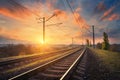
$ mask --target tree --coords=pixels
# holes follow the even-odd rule
[[[86,39],[86,44],[89,48],[90,45],[89,41],[90,40]]]
[[[103,35],[103,40],[104,42],[102,44],[102,49],[107,50],[108,50],[110,45],[109,44],[108,36],[107,33],[104,32]]]
[[[92,44],[90,40],[89,42],[89,46],[92,47]]]
[[[99,49],[102,49],[102,43],[97,43],[96,47]]]

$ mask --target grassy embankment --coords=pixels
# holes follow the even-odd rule
[[[120,53],[118,52],[114,52],[105,50],[95,49],[90,48],[94,53],[95,51],[95,53],[100,59],[102,63],[103,64],[109,69],[110,69],[111,72],[116,72],[120,73]]]

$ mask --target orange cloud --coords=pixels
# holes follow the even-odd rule
[[[59,9],[55,9],[53,15],[55,16],[57,16],[60,17],[58,16],[62,17],[67,18],[67,15],[65,11]]]
[[[82,28],[89,28],[89,27],[85,19],[81,17],[79,13],[75,12],[74,11],[74,15],[76,19],[75,21],[74,19],[74,23],[76,23]]]
[[[79,7],[78,8],[77,7],[75,11],[77,12],[80,12],[81,10],[81,8]]]
[[[3,6],[0,6],[0,14],[1,14],[8,17],[19,20],[26,20],[24,19],[28,18],[34,14],[34,13],[27,8],[20,4],[18,4],[20,3],[14,0],[9,0],[5,3],[7,4]]]
[[[108,19],[110,21],[116,20],[120,19],[120,15],[116,14],[112,14]]]
[[[23,17],[25,19],[27,17],[31,15],[32,14],[28,11],[24,10],[25,11],[20,11],[18,8],[17,11],[13,11],[13,12],[6,8],[0,8],[0,14],[13,18],[19,20],[23,20]]]
[[[115,8],[115,6],[112,7],[106,11],[104,13],[102,17],[101,16],[101,20],[103,20],[107,18],[112,12]]]

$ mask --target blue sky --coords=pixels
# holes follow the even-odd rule
[[[95,31],[96,43],[98,42],[102,42],[102,36],[103,32],[107,32],[108,34],[110,43],[120,43],[120,7],[120,0],[72,0],[0,0],[0,31],[1,29],[0,36],[0,43],[10,43],[11,41],[16,43],[17,42],[37,43],[41,42],[42,38],[42,23],[39,24],[37,18],[45,16],[44,17],[48,18],[54,14],[54,15],[46,24],[46,25],[58,23],[62,23],[62,25],[58,26],[47,27],[46,34],[46,40],[49,43],[54,44],[52,43],[58,44],[62,43],[69,44],[71,43],[71,38],[74,37],[76,43],[85,43],[85,39],[88,39],[92,41],[92,30],[91,26],[94,25],[95,27]],[[72,9],[72,12],[69,6],[69,3]]]

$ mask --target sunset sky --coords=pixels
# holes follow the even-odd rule
[[[46,20],[49,19],[46,23],[46,43],[51,44],[70,44],[72,40],[70,39],[74,37],[74,42],[80,44],[85,43],[85,40],[88,39],[92,41],[92,27],[90,26],[94,25],[95,27],[95,33],[96,43],[101,42],[102,42],[103,36],[102,37],[103,32],[109,33],[108,34],[110,43],[120,43],[120,0],[0,0],[0,44],[5,43],[42,43],[42,30],[43,26],[41,17],[42,19],[44,16]],[[56,24],[58,23],[63,23],[60,25],[49,25],[52,24]]]

